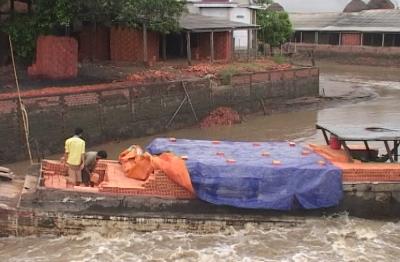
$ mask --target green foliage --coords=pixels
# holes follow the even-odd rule
[[[292,33],[292,26],[287,13],[285,12],[275,12],[263,10],[259,10],[261,11],[257,11],[257,24],[261,26],[259,37],[263,42],[268,43],[272,47],[276,47],[288,41],[287,40],[291,37]]]
[[[18,15],[16,14],[13,18],[12,22],[8,20],[2,30],[10,35],[13,42],[14,51],[16,56],[20,60],[28,62],[32,61],[34,55],[36,40],[38,33],[38,29],[34,21],[30,16],[26,15]]]
[[[28,61],[33,58],[37,37],[40,35],[53,34],[57,34],[61,32],[67,33],[75,22],[88,22],[109,25],[113,23],[118,23],[134,27],[139,27],[145,24],[151,30],[166,33],[179,30],[179,19],[181,15],[185,10],[185,1],[173,0],[70,0],[36,0],[34,3],[34,14],[24,15],[15,14],[8,19],[5,26],[1,26],[0,30],[10,34],[15,45],[15,52],[18,57]]]
[[[272,4],[273,2],[273,0],[255,0],[255,2],[254,0],[255,4],[261,5],[265,5]]]
[[[272,58],[273,61],[278,64],[282,64],[286,63],[286,60],[284,56],[277,54],[275,54]]]
[[[224,69],[220,72],[219,73],[220,78],[223,85],[227,85],[231,84],[231,80],[232,76],[236,74],[238,72],[237,68],[231,66]]]
[[[173,32],[179,30],[179,19],[181,15],[185,10],[185,1],[171,0],[119,0],[122,7],[116,17],[116,21],[122,24],[132,27],[137,27],[145,24],[150,30],[165,33]]]

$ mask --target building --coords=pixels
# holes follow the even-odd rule
[[[146,44],[144,44],[144,38],[142,30],[113,26],[110,30],[110,39],[109,43],[110,55],[110,59],[114,61],[122,61],[139,62],[144,60],[151,63],[157,61],[161,56],[163,59],[186,58],[190,64],[192,60],[206,60],[212,62],[216,60],[227,61],[231,59],[233,55],[233,40],[232,35],[238,30],[243,30],[251,32],[257,30],[257,25],[231,21],[222,18],[205,16],[198,14],[183,14],[179,22],[181,31],[165,35],[155,32],[148,32],[147,37]],[[80,38],[79,45],[88,47],[87,51],[91,52],[90,44],[85,44],[86,40],[91,41],[90,39],[102,38],[88,35],[85,39]],[[108,41],[102,41],[96,45],[106,45],[106,47],[101,49],[107,50]],[[90,30],[86,30],[82,33],[90,33]],[[145,51],[143,46],[147,46]],[[81,47],[80,52],[82,56],[82,51]]]
[[[256,5],[253,0],[189,0],[187,5],[190,13],[199,14],[204,16],[208,16],[217,17],[227,20],[249,24],[256,24],[256,10],[260,8],[260,6]],[[249,32],[246,30],[238,30],[233,33],[234,43],[235,49],[247,49],[248,45],[252,46],[251,42],[255,41],[255,34],[250,34],[250,37],[248,37]]]
[[[290,14],[290,18],[294,27],[295,34],[292,41],[301,44],[342,46],[351,46],[393,47],[400,47],[400,9],[393,9],[391,10],[368,10],[352,13],[334,13]]]

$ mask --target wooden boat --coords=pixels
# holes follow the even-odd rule
[[[343,170],[343,187],[344,197],[338,206],[330,208],[323,208],[316,210],[295,210],[288,212],[254,209],[246,209],[214,205],[200,200],[193,194],[174,182],[161,172],[155,172],[145,181],[136,181],[126,178],[119,163],[115,161],[100,161],[96,169],[103,182],[100,187],[67,187],[65,176],[66,168],[57,161],[43,160],[41,164],[33,166],[25,176],[17,175],[11,182],[0,182],[0,236],[14,235],[67,234],[76,234],[84,230],[106,231],[110,229],[146,231],[165,229],[174,230],[178,229],[214,232],[231,226],[240,227],[250,224],[293,226],[322,215],[333,215],[339,212],[347,212],[351,215],[368,218],[397,219],[400,214],[400,168],[398,161],[397,150],[400,143],[400,132],[392,128],[337,128],[324,125],[316,125],[324,134],[327,145],[309,145],[311,149],[324,157]],[[376,148],[377,143],[383,144],[386,156],[380,157]],[[390,162],[382,162],[385,158]],[[329,139],[329,134],[335,138]]]

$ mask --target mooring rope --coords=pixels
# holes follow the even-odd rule
[[[30,145],[29,140],[29,124],[28,115],[25,107],[23,104],[20,92],[19,83],[16,68],[14,56],[13,51],[13,47],[11,37],[9,34],[9,39],[10,49],[13,67],[15,80],[17,89],[19,105],[21,112],[21,114],[25,136],[26,143],[27,149],[31,164],[33,164],[33,162]]]

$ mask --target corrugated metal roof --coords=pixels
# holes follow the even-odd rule
[[[400,10],[397,9],[393,10],[368,10],[355,13],[324,13],[300,14],[298,13],[289,15],[295,30],[300,31],[347,31],[370,32],[400,32]]]
[[[181,17],[180,22],[180,27],[185,30],[194,31],[201,31],[224,30],[247,29],[255,28],[259,27],[257,25],[238,22],[227,20],[222,18],[192,14],[186,14]]]
[[[331,25],[335,24],[335,22],[339,20],[341,16],[346,15],[342,13],[290,13],[289,16],[295,30],[306,31],[316,31]]]

